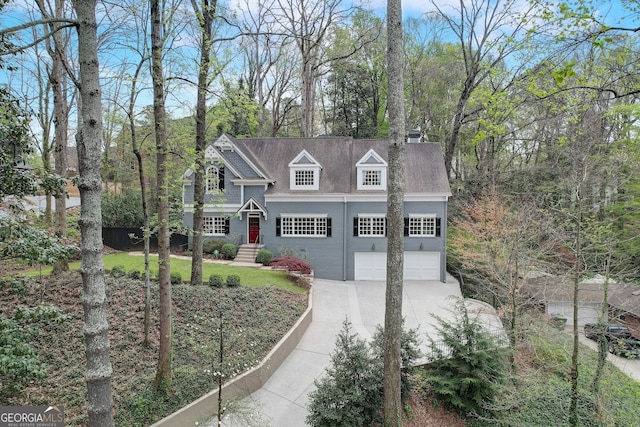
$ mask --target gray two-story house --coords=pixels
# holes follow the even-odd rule
[[[304,257],[312,266],[316,277],[338,280],[385,280],[386,260],[387,140],[355,140],[349,137],[275,138],[237,139],[224,135],[206,149],[207,170],[204,222],[205,238],[223,239],[233,236],[243,244],[260,245],[273,252],[275,256],[293,252]],[[404,199],[405,234],[404,280],[446,280],[446,220],[448,199],[451,195],[440,146],[434,143],[407,143],[406,148],[406,187]],[[184,225],[190,229],[193,224],[193,170],[188,170],[183,177]]]

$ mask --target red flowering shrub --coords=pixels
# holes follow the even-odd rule
[[[286,257],[273,258],[269,265],[273,268],[285,269],[289,272],[298,272],[302,274],[311,274],[311,268],[310,264],[304,261],[297,257],[293,256],[284,256]]]

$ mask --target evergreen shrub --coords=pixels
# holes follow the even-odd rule
[[[236,245],[235,245],[231,243],[227,243],[222,246],[220,253],[225,259],[233,259],[236,257],[237,251]]]
[[[222,276],[218,274],[211,274],[209,278],[209,286],[213,288],[219,288],[223,287],[224,283],[224,280]]]
[[[126,276],[126,274],[125,267],[121,265],[117,265],[111,268],[110,275],[113,277],[117,278]]]
[[[487,331],[478,319],[470,317],[463,299],[459,299],[454,306],[451,320],[435,316],[438,341],[428,336],[432,363],[429,369],[425,371],[426,379],[432,393],[448,407],[465,416],[469,414],[478,414],[482,416],[490,416],[494,400],[505,384],[506,374],[509,370],[508,358],[509,352],[504,338]]]
[[[261,264],[265,266],[268,266],[271,262],[273,258],[273,253],[270,251],[266,249],[260,249],[257,254],[256,257],[256,262]]]
[[[336,341],[335,349],[324,377],[319,380],[315,380],[316,390],[310,393],[309,414],[306,419],[307,424],[314,427],[340,427],[377,425],[381,419],[381,409],[383,405],[383,370],[384,348],[384,330],[378,327],[370,346],[355,333],[352,333],[351,323],[346,319]],[[413,385],[412,378],[416,361],[420,356],[419,345],[416,329],[402,332],[401,341],[402,372],[401,383],[403,399],[408,398]]]
[[[127,273],[127,277],[131,279],[137,280],[141,279],[143,275],[142,274],[139,270],[133,269]]]
[[[177,272],[171,272],[170,277],[170,283],[175,285],[178,284],[182,283],[182,278],[181,273]]]
[[[240,276],[236,275],[229,275],[227,278],[227,285],[230,287],[236,287],[240,286]]]

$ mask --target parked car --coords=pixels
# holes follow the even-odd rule
[[[584,333],[587,338],[597,340],[599,336],[603,335],[609,341],[620,339],[632,339],[631,331],[624,325],[616,323],[590,323],[584,325]]]
[[[615,355],[630,358],[636,358],[640,357],[640,341],[633,338],[628,338],[624,339],[620,338],[621,339],[617,339],[609,341],[609,352]]]

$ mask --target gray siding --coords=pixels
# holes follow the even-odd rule
[[[265,202],[264,194],[265,190],[265,186],[259,185],[261,186],[245,186],[244,194],[245,192],[243,203],[247,201],[252,198],[257,201],[264,206]]]
[[[316,275],[323,278],[337,280],[344,280],[344,253],[343,242],[344,230],[342,218],[343,214],[343,203],[306,203],[302,204],[292,203],[270,203],[268,207],[268,221],[263,221],[261,230],[267,249],[273,252],[275,256],[280,256],[283,251],[291,251],[305,258],[311,265]],[[332,237],[276,237],[276,219],[282,214],[326,214],[332,221]]]
[[[354,252],[387,252],[387,237],[364,237],[354,236],[354,218],[361,214],[386,214],[386,205],[382,203],[366,202],[334,203],[288,203],[271,203],[267,206],[268,212],[267,222],[261,215],[261,235],[266,248],[278,257],[286,252],[292,252],[310,263],[317,277],[335,280],[354,280]],[[405,237],[405,250],[414,251],[441,252],[441,280],[445,282],[446,272],[445,240],[446,234],[446,202],[410,202],[405,204],[404,214],[434,214],[441,219],[441,232],[439,237]],[[276,236],[276,219],[283,214],[325,214],[331,219],[332,229],[331,237],[284,237]],[[247,236],[247,218],[244,214],[242,219],[234,216],[230,220],[230,237],[240,237],[240,243],[245,243]],[[253,197],[262,203],[262,187],[246,187],[245,192],[246,198]],[[184,217],[184,226],[192,228],[192,214],[186,213]]]

